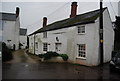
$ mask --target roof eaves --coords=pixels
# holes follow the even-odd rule
[[[30,36],[34,34],[41,33],[46,31],[50,31],[59,29],[71,27],[78,25],[86,24],[95,23],[95,21],[91,21],[87,22],[75,23],[75,24],[62,27],[52,29],[46,30],[42,30],[42,27],[40,32],[40,30],[31,34],[27,35]]]
[[[0,20],[5,20],[12,21],[16,21],[16,14],[14,13],[10,13],[0,12]]]
[[[47,26],[36,31],[29,35],[29,36],[34,34],[43,32],[48,31],[59,29],[73,26],[81,24],[85,24],[86,23],[87,24],[91,22],[94,23],[92,22],[96,22],[95,21],[99,16],[100,15],[99,12],[101,10],[97,9],[99,10],[96,10],[89,12],[78,15],[77,16],[72,18],[68,18],[63,20],[57,21],[51,24],[47,25]],[[80,21],[78,17],[77,19],[77,17],[82,16],[80,18],[83,16],[90,13],[90,14],[94,13],[94,11],[96,15],[92,16],[93,17],[88,17],[81,20]],[[57,25],[55,24],[60,25],[58,24],[62,25],[57,27],[54,25]],[[106,7],[102,9],[104,10],[103,11],[108,8]],[[52,28],[49,28],[50,27],[52,26]],[[67,23],[64,22],[65,20],[66,22]],[[77,22],[78,22],[78,23],[74,23]],[[63,23],[61,24],[59,23]],[[97,13],[96,14],[96,12],[97,12]],[[82,22],[83,21],[85,22]],[[80,22],[81,23],[79,23],[79,22]],[[66,26],[66,24],[67,24],[67,25]],[[54,29],[54,27],[55,27],[55,28]],[[48,27],[48,28],[47,28],[47,27]]]

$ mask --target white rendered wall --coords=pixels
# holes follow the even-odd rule
[[[120,0],[118,3],[118,16],[120,16]]]
[[[69,61],[82,64],[87,65],[97,65],[98,61],[98,35],[99,35],[98,32],[98,27],[94,27],[96,26],[95,22],[94,24],[89,24],[85,25],[86,33],[82,35],[78,35],[77,32],[77,27],[75,26],[67,28],[59,29],[60,30],[49,31],[47,32],[48,36],[47,38],[43,38],[43,33],[37,34],[36,37],[36,43],[39,37],[39,46],[38,50],[34,51],[36,52],[36,54],[46,53],[43,50],[43,43],[46,42],[50,44],[49,46],[48,44],[48,51],[55,51],[55,44],[57,41],[56,42],[56,37],[58,37],[59,41],[62,45],[62,51],[59,53],[68,54],[69,58]],[[86,59],[77,58],[78,51],[77,48],[77,44],[86,44],[87,48],[86,49]],[[57,34],[55,33],[59,33],[62,32],[62,34]],[[31,44],[30,47],[31,48],[32,48]],[[30,40],[32,36],[33,37],[32,35],[30,38]]]
[[[15,24],[15,46],[16,44],[15,49],[18,50],[19,48],[20,36],[19,37],[20,27],[19,17],[17,17]]]
[[[10,47],[13,48],[13,47],[10,46],[14,46],[13,45],[15,42],[15,37],[14,39],[15,34],[14,30],[15,32],[15,21],[4,21],[3,19],[3,33],[2,31],[3,38],[3,42],[4,42],[9,45],[6,45]],[[10,42],[6,41],[8,40],[12,40]]]
[[[3,42],[5,42],[9,48],[13,49],[13,44],[15,44],[15,49],[16,51],[19,47],[19,28],[20,26],[19,19],[18,17],[16,21],[8,21],[4,20],[2,21],[3,23],[2,27],[3,25],[3,33],[2,31],[3,38]],[[8,40],[12,40],[10,41],[8,43]]]
[[[85,25],[85,34],[78,34],[77,31],[77,26],[75,26],[67,28],[60,29],[51,31],[47,31],[47,38],[43,38],[43,33],[40,33],[36,34],[35,38],[35,42],[38,42],[38,49],[35,49],[35,54],[39,54],[46,53],[43,50],[43,43],[48,43],[48,51],[55,51],[55,43],[59,42],[60,43],[62,44],[60,53],[67,54],[68,54],[69,58],[69,61],[76,63],[77,63],[90,66],[94,66],[98,65],[100,60],[99,53],[99,18],[94,22],[96,23],[86,24]],[[107,9],[104,12],[104,62],[108,62],[111,58],[111,53],[113,48],[114,42],[114,32],[112,26],[112,25]],[[86,44],[86,57],[85,59],[77,57],[78,53],[78,48],[77,44]],[[30,44],[29,52],[34,53],[34,36],[30,36],[29,38],[30,42],[29,46]],[[59,41],[56,41],[56,37],[58,37]],[[31,43],[33,43],[33,46],[31,46]],[[57,34],[60,33],[62,34]]]
[[[20,43],[24,46],[21,46],[22,49],[26,48],[27,44],[27,36],[20,36]]]
[[[103,20],[104,22],[103,29],[104,27],[104,62],[107,62],[111,60],[111,54],[114,48],[114,31],[112,25],[112,24],[108,11],[108,9],[106,9],[103,14],[104,14]]]
[[[38,54],[45,53],[45,51],[43,51],[43,43],[48,43],[49,44],[48,47],[48,51],[55,51],[55,43],[59,43],[63,44],[61,46],[61,51],[58,53],[66,53],[66,49],[67,37],[65,36],[66,32],[66,29],[59,29],[61,30],[49,31],[47,32],[47,36],[48,34],[47,38],[43,38],[43,33],[37,34],[35,38],[36,38],[35,41],[36,43],[38,40],[39,49],[38,47],[39,50],[36,49],[36,52],[37,54],[40,53]],[[54,34],[59,32],[65,32],[61,34]],[[59,42],[56,40],[56,36],[57,38],[58,36]]]
[[[29,52],[34,54],[34,36],[32,35],[33,36],[29,36]]]
[[[2,20],[0,20],[0,41],[2,41]]]
[[[85,34],[77,34],[76,32],[76,35],[74,39],[75,39],[75,46],[76,44],[75,48],[75,52],[74,50],[75,56],[73,56],[76,61],[74,62],[85,65],[93,66],[98,64],[98,47],[99,49],[98,40],[99,42],[98,38],[99,40],[98,34],[99,36],[98,31],[98,24],[96,23],[93,23],[85,25]],[[81,58],[76,55],[78,55],[78,51],[77,44],[86,44],[86,58]],[[77,32],[77,28],[76,26],[76,30]]]

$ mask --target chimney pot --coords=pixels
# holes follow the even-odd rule
[[[20,11],[19,7],[16,7],[16,19],[19,15],[19,11]]]
[[[70,19],[71,17],[75,17],[77,12],[77,2],[72,2],[71,9]]]
[[[44,28],[47,24],[47,17],[43,17],[43,26]]]

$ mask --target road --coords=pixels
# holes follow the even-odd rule
[[[100,68],[102,67],[91,67],[83,66],[67,63],[42,63],[38,61],[37,61],[29,56],[27,55],[26,54],[24,50],[20,50],[15,52],[14,53],[14,59],[11,61],[4,63],[3,64],[3,68],[2,72],[3,70],[2,77],[4,79],[113,79],[120,80],[120,76],[119,73],[111,73],[109,72],[109,68],[108,64],[105,64],[104,67]]]
[[[37,63],[39,62],[33,59],[29,56],[26,54],[26,50],[18,50],[14,52],[13,53],[13,59],[10,61],[5,62],[8,63],[13,63],[11,64],[16,63]]]

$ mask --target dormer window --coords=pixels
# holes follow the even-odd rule
[[[43,38],[47,38],[47,32],[43,32]]]
[[[85,32],[85,26],[83,24],[82,26],[78,26],[78,34],[84,34]]]

